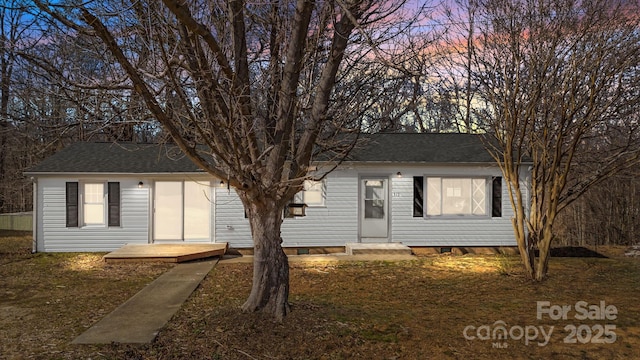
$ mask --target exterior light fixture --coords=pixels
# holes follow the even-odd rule
[[[399,170],[396,175],[397,175],[398,178],[402,178],[402,174]]]
[[[221,188],[224,188],[225,184],[224,180],[221,180],[219,184],[220,189]]]
[[[138,188],[142,188],[144,184],[141,180],[138,184]]]

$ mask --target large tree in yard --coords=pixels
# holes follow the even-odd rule
[[[470,61],[476,114],[489,137],[487,145],[501,167],[515,211],[513,225],[520,253],[527,273],[533,280],[540,281],[547,277],[550,248],[555,236],[554,228],[559,213],[594,185],[600,183],[616,172],[637,165],[639,160],[640,46],[640,10],[637,2],[602,0],[480,0],[468,2],[473,8],[476,26],[471,42]]]
[[[379,2],[371,0],[299,1],[281,0],[249,2],[238,0],[150,0],[146,1],[52,2],[34,1],[42,18],[63,30],[52,42],[72,39],[107,60],[109,75],[94,79],[73,79],[73,68],[57,70],[75,83],[89,83],[109,89],[136,93],[173,141],[193,161],[208,172],[235,188],[245,208],[251,227],[254,245],[254,270],[252,291],[243,306],[244,311],[263,311],[281,320],[289,311],[289,269],[280,234],[284,208],[301,188],[305,178],[324,175],[310,172],[310,163],[319,157],[339,162],[353,145],[369,106],[385,87],[371,82],[379,74],[385,74],[384,67],[375,61],[386,49],[382,44],[402,32],[409,18],[398,2]]]

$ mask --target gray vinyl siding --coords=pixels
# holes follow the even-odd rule
[[[403,243],[410,246],[515,246],[515,241],[511,221],[513,214],[504,180],[502,188],[502,218],[460,218],[438,219],[419,217],[413,217],[413,176],[502,176],[498,167],[476,166],[441,166],[400,168],[389,165],[378,166],[347,170],[337,170],[326,178],[326,192],[325,207],[307,207],[305,217],[285,218],[282,227],[283,247],[316,247],[343,246],[348,243],[358,242],[359,177],[375,174],[389,176],[391,185],[389,190],[390,212],[390,241]],[[248,219],[244,218],[244,210],[236,192],[225,189],[216,189],[216,242],[228,242],[230,247],[241,248],[253,247]],[[402,178],[396,175],[398,171],[402,172]]]
[[[81,179],[49,178],[39,178],[38,183],[38,202],[40,217],[38,221],[38,251],[53,252],[93,252],[112,251],[128,243],[137,243],[144,244],[148,243],[149,217],[149,188],[138,189],[137,180],[112,178]],[[83,181],[81,180],[109,181],[120,182],[121,200],[121,226],[117,227],[89,227],[67,228],[65,224],[65,183],[69,181]]]
[[[283,245],[292,247],[337,246],[343,246],[347,243],[358,242],[358,174],[351,170],[336,170],[325,179],[325,187],[326,191],[325,206],[319,207],[306,207],[306,217],[286,218],[283,223],[282,229]]]
[[[244,215],[244,208],[239,197],[233,188],[230,189],[217,187],[215,194],[215,238],[216,242],[227,242],[230,247],[239,248],[249,248],[253,246],[250,227],[248,219]]]
[[[307,207],[305,217],[291,218],[285,218],[282,225],[283,247],[314,247],[343,246],[347,243],[358,241],[357,236],[358,216],[357,212],[358,192],[358,182],[357,173],[353,171],[338,171],[331,174],[325,179],[326,192],[325,207]],[[234,189],[218,188],[216,192],[216,222],[215,227],[216,235],[216,242],[228,242],[230,247],[239,248],[249,248],[253,246],[249,221],[244,216],[244,210],[241,202]]]
[[[389,227],[389,238],[381,241],[401,242],[410,246],[515,246],[515,241],[511,221],[513,213],[504,179],[502,189],[502,216],[498,218],[439,218],[413,217],[413,176],[481,176],[485,177],[502,176],[497,166],[477,165],[411,165],[401,166],[391,163],[386,164],[354,165],[334,171],[325,178],[326,197],[324,206],[307,208],[305,217],[285,218],[282,227],[283,246],[288,247],[335,247],[359,241],[359,185],[361,177],[372,176],[388,177],[390,185],[387,200],[390,206]],[[124,174],[111,177],[84,177],[80,178],[40,177],[37,184],[37,250],[50,252],[112,251],[128,243],[147,244],[152,236],[152,189],[153,179],[145,178],[143,188],[137,187],[139,179]],[[67,228],[65,224],[65,183],[69,181],[120,181],[121,197],[121,227],[89,227]],[[242,204],[235,190],[224,187],[213,187],[211,219],[212,237],[201,241],[227,242],[231,248],[253,248],[249,221],[245,218]]]
[[[502,195],[502,216],[498,218],[485,217],[475,218],[470,217],[444,218],[413,217],[413,176],[502,176],[498,168],[486,167],[460,166],[456,167],[440,167],[404,169],[402,178],[392,177],[391,220],[391,241],[400,242],[409,246],[512,246],[516,245],[511,221],[513,210],[510,204],[506,185],[503,178]]]

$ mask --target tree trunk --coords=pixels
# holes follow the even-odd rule
[[[526,272],[531,278],[534,272],[534,258],[535,254],[531,250],[530,242],[531,240],[529,234],[526,233],[524,225],[524,220],[517,216],[512,219],[512,225],[516,236],[516,240],[520,256]]]
[[[553,220],[549,220],[544,224],[544,228],[542,232],[542,238],[538,242],[538,247],[539,253],[538,257],[537,266],[534,279],[536,281],[543,281],[546,277],[548,272],[548,268],[550,257],[550,253],[551,245],[553,238]],[[550,216],[549,218],[555,219],[555,216]]]
[[[288,301],[289,287],[289,268],[288,259],[281,246],[282,240],[281,235],[282,213],[283,209],[278,206],[276,200],[256,202],[249,202],[245,195],[241,195],[249,216],[251,226],[254,249],[253,283],[250,295],[242,307],[243,311],[248,312],[262,311],[275,317],[276,321],[281,321],[291,311]]]
[[[538,263],[537,264],[534,280],[537,281],[543,281],[546,277],[548,271],[548,267],[550,256],[550,247],[547,243],[546,246],[540,246],[539,249]]]

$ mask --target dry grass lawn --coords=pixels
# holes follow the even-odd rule
[[[171,266],[164,264],[127,264],[107,265],[101,261],[101,254],[30,254],[30,237],[0,234],[0,358],[19,359],[415,359],[640,359],[640,260],[625,258],[617,248],[597,249],[611,258],[554,258],[551,262],[551,276],[545,283],[533,284],[523,278],[517,256],[450,255],[422,257],[414,261],[390,262],[292,263],[290,301],[294,310],[281,325],[259,314],[243,314],[238,310],[250,290],[251,264],[219,263],[151,345],[70,345],[74,338]],[[595,318],[601,301],[616,307],[615,319],[577,319],[575,305],[579,300],[595,306],[589,314]],[[570,305],[566,320],[536,319],[537,301],[548,301],[553,305]],[[478,339],[501,324],[511,331],[505,339]],[[534,338],[534,327],[548,332],[554,326],[547,344],[541,334]],[[529,333],[530,341],[520,338],[520,329]],[[578,331],[572,337],[572,325]]]

